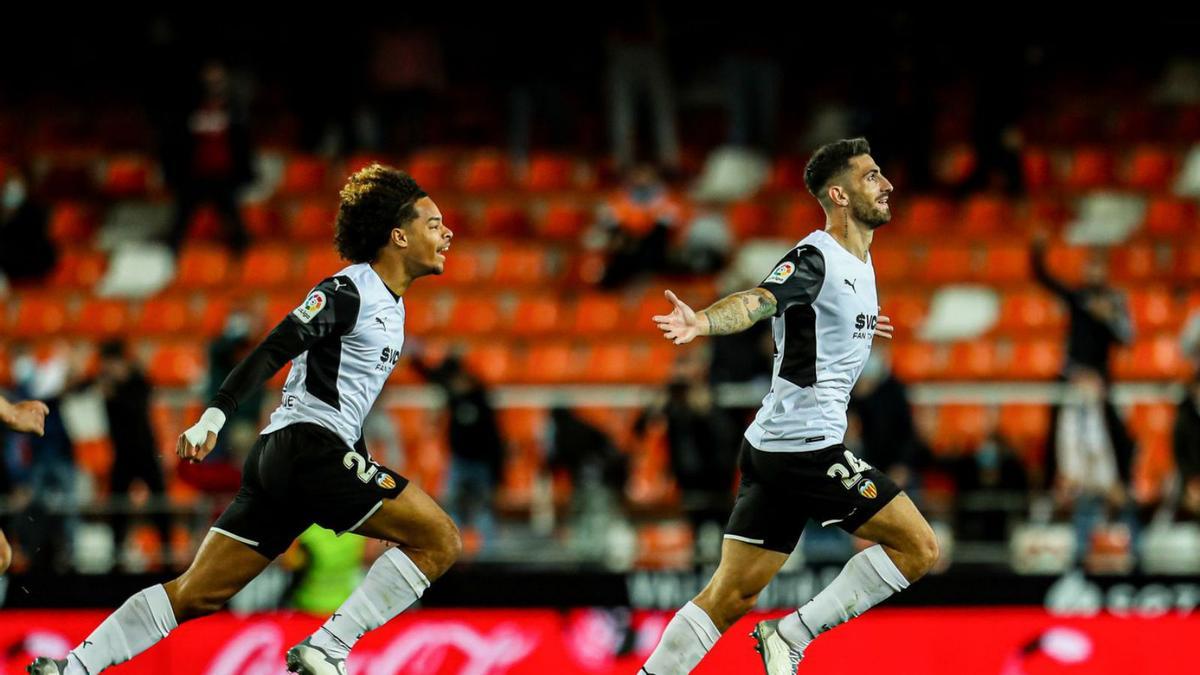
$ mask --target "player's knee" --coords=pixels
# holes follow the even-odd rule
[[[463,541],[459,528],[453,522],[449,522],[442,538],[442,556],[444,565],[443,570],[447,569],[455,563],[461,555],[463,550]]]
[[[752,609],[757,601],[759,593],[748,593],[734,586],[710,586],[704,590],[697,599],[697,603],[709,613],[712,620],[719,630],[723,632]]]
[[[169,600],[178,622],[182,622],[210,615],[220,610],[229,599],[226,594],[207,589],[196,588],[193,584],[188,584],[185,579],[178,579],[164,585]]]
[[[12,551],[10,546],[4,538],[2,534],[0,534],[0,575],[6,573],[11,563],[12,555]]]
[[[913,554],[920,577],[929,572],[937,562],[940,557],[940,546],[933,530],[929,526],[925,526],[914,540],[914,549]]]

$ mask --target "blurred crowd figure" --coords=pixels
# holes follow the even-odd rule
[[[0,295],[6,284],[35,283],[47,277],[53,270],[58,258],[57,249],[49,237],[49,210],[31,193],[32,187],[26,170],[20,165],[5,165],[0,162]]]
[[[167,243],[178,253],[187,234],[192,217],[200,206],[210,205],[219,212],[229,248],[236,253],[244,251],[249,242],[238,201],[240,190],[252,182],[254,174],[248,116],[244,103],[235,99],[229,70],[222,62],[214,60],[205,64],[200,71],[195,92],[184,98],[179,107],[167,121],[162,136],[161,160],[165,182],[175,195],[175,212]]]
[[[412,359],[413,366],[424,378],[439,388],[444,398],[449,420],[448,438],[450,453],[450,463],[444,495],[449,514],[462,526],[474,526],[481,536],[484,549],[494,543],[496,533],[495,494],[504,460],[505,448],[487,386],[478,376],[467,368],[459,356],[450,354],[435,366],[430,366],[421,358]]]
[[[683,211],[680,203],[663,180],[655,167],[649,164],[640,164],[630,170],[623,185],[612,194],[601,209],[598,225],[598,235],[605,258],[605,270],[599,284],[606,289],[621,288],[640,276],[663,273],[667,266],[669,246],[682,223]]]

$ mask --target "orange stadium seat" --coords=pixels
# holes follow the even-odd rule
[[[1191,367],[1183,356],[1177,338],[1171,334],[1137,341],[1132,347],[1122,347],[1117,350],[1114,365],[1114,371],[1118,379],[1141,380],[1150,380],[1181,379],[1186,376]]]
[[[909,382],[915,382],[933,379],[941,374],[945,364],[934,346],[928,343],[918,342],[903,342],[895,344],[892,348],[892,369],[898,375],[900,379]]]
[[[411,177],[427,192],[443,190],[450,186],[453,175],[454,165],[450,158],[446,153],[436,150],[418,152],[409,160],[407,170]]]
[[[778,228],[781,237],[798,240],[817,229],[823,229],[825,220],[824,212],[815,198],[805,195],[792,199],[783,212],[782,227]]]
[[[928,296],[919,292],[907,291],[889,291],[885,289],[880,298],[881,312],[890,318],[896,329],[900,339],[911,338],[915,330],[921,325],[927,314],[929,305]]]
[[[727,217],[735,241],[745,239],[771,236],[777,227],[776,219],[772,210],[760,200],[753,199],[734,203],[730,206],[727,213]]]
[[[436,303],[425,298],[406,297],[404,299],[405,325],[405,334],[409,336],[423,336],[439,329],[439,318]]]
[[[776,160],[771,169],[767,184],[767,189],[774,191],[792,192],[806,190],[804,179],[804,172],[806,160],[794,157],[781,157]]]
[[[627,382],[635,378],[635,357],[632,345],[626,342],[595,342],[586,349],[584,360],[584,367],[581,376],[583,381],[591,383],[616,383]]]
[[[319,157],[310,155],[293,155],[286,160],[283,176],[278,188],[278,195],[284,197],[290,197],[313,194],[322,191],[325,187],[328,168],[325,160]]]
[[[1017,403],[1002,405],[1000,409],[999,430],[1002,436],[1018,448],[1026,451],[1044,446],[1049,431],[1050,415],[1050,405]]]
[[[950,349],[946,375],[949,379],[964,380],[990,379],[998,374],[997,362],[998,358],[996,345],[992,342],[981,340],[968,340],[953,344]]]
[[[1084,270],[1089,257],[1089,252],[1086,248],[1061,244],[1054,244],[1049,247],[1046,256],[1046,265],[1051,274],[1061,282],[1068,283],[1077,283],[1083,280]]]
[[[1131,243],[1115,248],[1112,252],[1110,274],[1111,278],[1118,282],[1143,282],[1164,276],[1168,269],[1159,269],[1158,256],[1154,246],[1144,243]]]
[[[148,376],[156,386],[177,387],[193,386],[202,380],[205,374],[205,356],[199,343],[182,342],[164,344],[156,347],[149,361]]]
[[[138,336],[158,337],[192,331],[194,324],[188,301],[182,297],[174,296],[152,298],[143,305],[134,329]]]
[[[1065,350],[1062,340],[1048,338],[1044,339],[1032,339],[1019,341],[1014,344],[1011,358],[1003,375],[1004,379],[1021,380],[1045,380],[1054,378],[1060,373],[1064,362]]]
[[[1067,187],[1076,190],[1091,190],[1109,186],[1115,184],[1113,158],[1109,152],[1102,148],[1085,148],[1077,149],[1073,156],[1065,182]]]
[[[508,186],[509,170],[506,158],[501,152],[484,151],[467,161],[464,171],[461,185],[464,190],[471,192],[495,191],[500,190]]]
[[[51,239],[60,246],[69,247],[75,247],[85,245],[89,242],[96,227],[95,213],[91,208],[83,204],[67,200],[55,201],[50,211],[49,234]]]
[[[988,427],[989,415],[986,406],[974,404],[946,404],[939,407],[937,437],[934,441],[934,446],[943,449],[955,448],[966,449],[976,448],[984,439],[989,431]]]
[[[568,343],[560,341],[546,341],[533,344],[528,351],[524,367],[521,372],[523,380],[537,384],[563,384],[572,381],[578,371],[578,356]]]
[[[70,315],[68,303],[64,298],[57,296],[30,294],[20,298],[15,318],[10,327],[10,335],[21,338],[38,338],[60,333],[67,327]]]
[[[485,382],[491,385],[505,384],[512,380],[514,371],[514,351],[511,345],[490,343],[488,344],[477,344],[467,351],[464,360],[466,367]]]
[[[1002,298],[998,326],[1003,332],[1012,333],[1041,332],[1060,329],[1065,323],[1065,313],[1060,302],[1044,291],[1030,289],[1006,293]]]
[[[306,242],[332,242],[337,209],[337,203],[331,200],[321,199],[308,199],[297,206],[288,222],[288,235],[293,241]]]
[[[1191,200],[1167,196],[1157,196],[1150,199],[1143,222],[1143,229],[1147,234],[1157,237],[1171,237],[1188,232],[1196,231],[1197,213],[1196,204]]]
[[[199,245],[189,245],[184,248],[178,264],[178,272],[175,283],[182,288],[189,289],[213,288],[225,284],[230,274],[231,262],[229,253],[225,249],[213,246]]]
[[[571,328],[574,334],[583,336],[608,334],[616,331],[621,327],[622,309],[620,296],[610,294],[590,293],[579,297],[574,306]]]
[[[453,333],[462,333],[478,335],[485,335],[493,333],[502,327],[502,316],[496,299],[492,297],[480,297],[473,295],[456,297],[449,315],[449,324],[446,329]]]
[[[95,339],[105,339],[119,336],[127,332],[131,324],[131,313],[128,305],[125,301],[95,298],[89,298],[83,305],[71,324],[71,330],[80,335]]]
[[[519,245],[505,244],[498,249],[492,277],[493,282],[501,286],[506,286],[525,284],[546,284],[550,275],[550,252],[544,247],[533,245]]]
[[[952,203],[942,198],[930,196],[916,196],[911,199],[899,213],[897,229],[907,234],[934,235],[940,236],[956,230],[955,208]]]
[[[1031,192],[1043,192],[1055,184],[1052,158],[1048,152],[1041,148],[1027,148],[1023,153],[1021,159],[1024,182],[1027,189]]]
[[[1015,244],[993,243],[985,247],[981,264],[974,275],[978,280],[990,284],[1014,284],[1031,280],[1030,259],[1028,248],[1021,244]]]
[[[247,251],[241,261],[239,283],[241,288],[263,291],[287,286],[293,277],[293,257],[291,249],[280,246],[271,245],[254,247]]]
[[[148,161],[143,157],[132,155],[125,155],[110,158],[106,163],[103,176],[102,192],[109,197],[119,199],[137,197],[144,195],[148,192],[150,180],[151,168]]]
[[[350,264],[341,258],[339,253],[330,246],[313,246],[304,251],[302,256],[300,276],[297,280],[301,286],[312,287],[346,267]]]
[[[934,245],[929,248],[922,264],[918,271],[919,280],[937,284],[965,281],[971,277],[973,272],[972,255],[971,249],[965,246],[952,244],[948,245]]]
[[[1132,188],[1149,191],[1160,191],[1166,189],[1174,173],[1174,159],[1170,152],[1161,147],[1153,145],[1141,145],[1136,148],[1128,164],[1125,184]]]
[[[518,301],[514,311],[510,331],[517,335],[534,335],[555,334],[559,333],[563,314],[561,301],[553,294],[539,294],[523,297]]]
[[[226,295],[211,293],[204,297],[202,307],[198,313],[200,334],[207,338],[215,337],[224,331],[231,309],[236,306],[243,306],[244,299],[239,297],[236,302]],[[263,325],[267,328],[273,327],[275,322],[282,317],[274,317],[273,321],[267,322]],[[189,323],[188,329],[193,331],[196,327],[194,320]],[[296,301],[294,305],[298,305],[300,301]]]
[[[107,266],[107,260],[104,252],[90,249],[70,248],[60,252],[58,260],[50,283],[55,287],[78,289],[92,287],[102,278]]]
[[[280,236],[282,231],[280,215],[271,204],[262,202],[250,202],[241,205],[240,213],[249,236],[255,240],[262,240]]]
[[[913,255],[910,247],[883,244],[879,246],[873,246],[870,253],[872,264],[874,268],[877,281],[882,284],[892,282],[903,281],[907,278],[912,268]]]
[[[545,238],[567,240],[576,240],[588,226],[592,218],[591,212],[581,204],[573,200],[557,200],[548,204],[544,213],[536,222],[536,230],[538,235]]]
[[[962,208],[961,221],[959,229],[963,234],[989,237],[1014,231],[1014,216],[1010,201],[1002,196],[983,194],[978,194],[967,199]]]
[[[1178,330],[1185,317],[1183,308],[1179,307],[1171,293],[1163,288],[1144,287],[1130,292],[1127,296],[1136,334],[1145,335],[1164,330]]]
[[[1181,248],[1176,251],[1174,266],[1175,276],[1178,281],[1190,283],[1200,281],[1200,244],[1193,243]]]
[[[572,187],[574,167],[571,158],[563,156],[547,154],[536,154],[531,158],[527,175],[524,182],[527,189],[537,192],[543,192],[561,190],[566,190]]]
[[[518,237],[527,233],[529,229],[529,218],[523,206],[518,203],[506,200],[504,201],[490,202],[483,209],[480,234],[493,237]]]
[[[477,244],[466,243],[452,244],[442,275],[437,278],[437,282],[441,284],[462,285],[466,286],[480,283],[488,276],[493,266],[494,260],[490,253],[490,247],[481,246]]]

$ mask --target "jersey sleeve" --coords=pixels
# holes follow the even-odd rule
[[[792,306],[814,303],[824,283],[825,273],[825,260],[820,250],[814,246],[804,245],[793,249],[784,256],[770,274],[757,287],[767,290],[775,297],[777,305],[774,316],[779,317]]]
[[[239,402],[258,389],[287,363],[323,339],[339,337],[349,333],[357,323],[361,301],[358,289],[348,277],[338,276],[325,279],[313,289],[299,306],[285,317],[251,353],[235,367],[222,384],[210,405],[219,409],[228,417],[236,410]]]

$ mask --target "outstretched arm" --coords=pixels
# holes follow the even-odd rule
[[[663,294],[673,306],[671,314],[654,316],[654,320],[667,339],[673,340],[675,344],[684,344],[701,335],[726,335],[744,331],[760,320],[775,314],[777,305],[774,295],[765,289],[756,288],[729,295],[697,313],[676,297],[669,289]]]
[[[13,404],[0,397],[0,424],[15,431],[25,433],[33,433],[40,436],[44,434],[44,428],[45,418],[49,411],[45,403],[38,401],[25,401]]]

